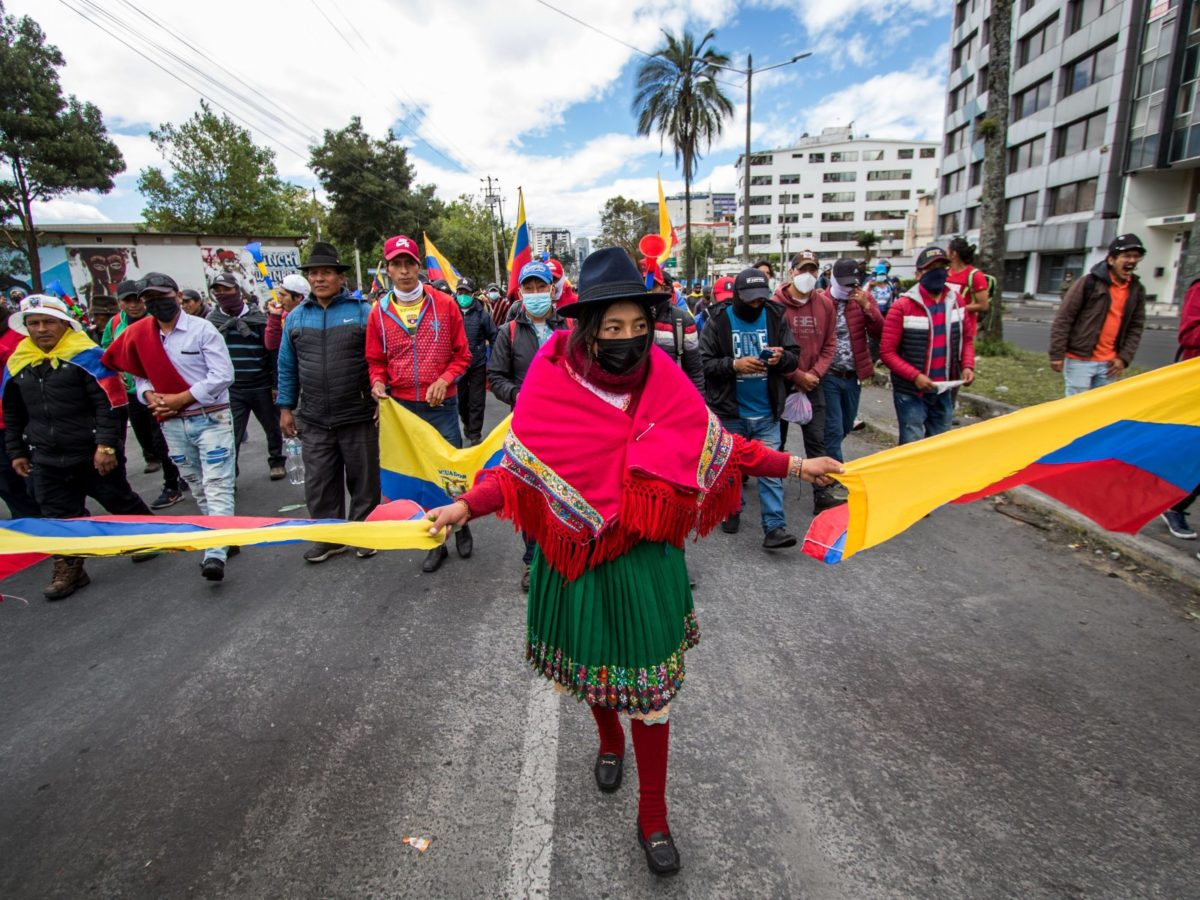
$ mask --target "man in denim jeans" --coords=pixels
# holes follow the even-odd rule
[[[182,313],[176,281],[163,273],[148,273],[138,284],[138,296],[142,298],[150,315],[126,328],[103,356],[106,366],[134,375],[136,396],[160,421],[171,458],[190,487],[203,515],[215,516],[234,515],[235,447],[228,391],[235,374],[225,341],[215,327],[204,319]],[[210,581],[222,581],[230,547],[206,549],[201,567],[201,575]]]
[[[1145,321],[1145,289],[1134,271],[1146,252],[1142,242],[1135,234],[1121,234],[1110,243],[1106,259],[1094,266],[1086,276],[1075,281],[1064,296],[1051,327],[1049,351],[1051,369],[1064,375],[1065,397],[1108,384],[1119,377],[1131,363],[1141,340]]]
[[[799,347],[779,304],[767,301],[770,296],[769,278],[757,268],[746,268],[736,277],[731,302],[715,305],[700,338],[700,352],[704,369],[706,403],[728,431],[761,441],[771,448],[780,446],[780,419],[790,382],[787,377],[798,368]],[[758,477],[758,488],[764,534],[763,548],[771,550],[796,546],[797,538],[787,532],[781,479]],[[726,533],[736,533],[740,526],[740,512],[730,516],[721,526]]]
[[[968,386],[974,379],[974,318],[966,311],[967,300],[954,285],[947,283],[950,262],[944,246],[935,245],[923,249],[915,261],[918,283],[895,301],[889,310],[880,344],[880,357],[891,371],[894,403],[899,426],[899,443],[904,444],[945,432],[951,427],[953,416],[953,399],[948,383],[956,381]]]

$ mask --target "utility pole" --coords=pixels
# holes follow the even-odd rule
[[[498,194],[492,191],[492,179],[490,175],[486,177],[487,187],[485,194],[485,200],[488,204],[490,229],[494,263],[495,283],[498,287],[501,283],[499,255],[496,237],[495,224],[494,205],[498,199]]]
[[[743,263],[747,268],[750,264],[750,248],[749,241],[750,231],[749,216],[751,153],[751,89],[753,73],[752,54],[748,54],[747,58],[746,81],[746,128],[743,185]]]
[[[313,221],[316,228],[316,239],[318,242],[322,240],[319,212],[319,204],[316,197],[315,186],[312,189],[312,195],[314,210]]]
[[[355,258],[355,264],[357,284],[358,289],[361,290],[363,286],[361,262],[361,258],[360,251],[356,245],[354,250]]]

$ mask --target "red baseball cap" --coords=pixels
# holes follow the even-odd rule
[[[713,299],[720,302],[730,299],[734,295],[735,278],[731,276],[727,276],[719,279],[714,283],[713,290]]]
[[[384,247],[384,254],[385,260],[389,261],[400,255],[407,255],[417,262],[421,262],[416,243],[410,238],[404,235],[396,235],[386,241]]]
[[[547,263],[556,282],[563,278],[564,274],[564,270],[561,262],[556,259],[550,258]]]

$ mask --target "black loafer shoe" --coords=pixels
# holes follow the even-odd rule
[[[455,534],[456,551],[460,558],[466,559],[472,555],[473,549],[473,538],[468,525],[464,525]]]
[[[740,513],[734,513],[721,522],[721,528],[724,533],[730,534],[734,534],[738,532],[740,527]]]
[[[429,551],[422,565],[422,571],[425,573],[434,573],[440,568],[449,555],[447,548],[443,545]]]
[[[201,568],[201,573],[204,578],[211,581],[219,581],[223,580],[225,566],[223,561],[216,558],[210,558],[203,561]]]
[[[623,758],[612,753],[599,753],[594,768],[595,779],[598,787],[603,793],[613,793],[620,788],[623,776]]]
[[[637,838],[645,854],[648,867],[653,874],[660,876],[669,876],[678,873],[681,867],[680,856],[669,833],[657,832],[651,834],[648,838],[643,836],[639,821],[637,825]]]
[[[793,547],[798,543],[797,538],[789,533],[783,527],[777,527],[772,529],[765,535],[762,546],[765,549],[773,550]]]

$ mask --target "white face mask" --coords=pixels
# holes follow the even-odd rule
[[[816,276],[809,272],[802,272],[795,275],[793,279],[793,283],[797,291],[803,294],[811,293],[814,289],[817,281]]]
[[[394,288],[392,292],[395,299],[402,303],[411,303],[420,297],[423,293],[424,286],[418,282],[417,286],[409,292],[402,292]]]

